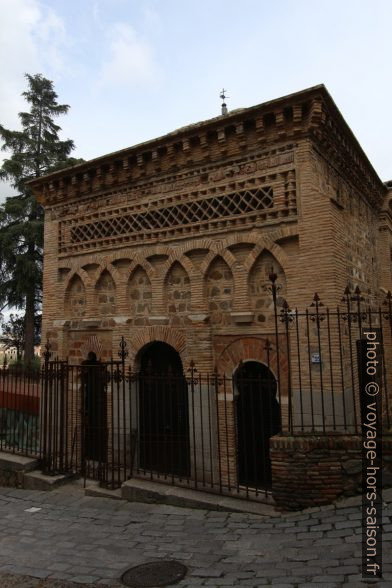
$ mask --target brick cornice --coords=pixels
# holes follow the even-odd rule
[[[102,156],[74,167],[65,169],[30,181],[29,184],[38,201],[45,206],[77,200],[83,197],[95,197],[123,187],[158,178],[162,175],[172,173],[174,178],[179,171],[230,159],[229,155],[256,152],[284,141],[294,141],[310,136],[330,158],[338,164],[342,173],[351,175],[356,184],[360,183],[375,202],[379,202],[386,189],[324,86],[320,85],[291,95],[248,108],[235,110],[228,114],[182,128],[166,135],[129,148]]]

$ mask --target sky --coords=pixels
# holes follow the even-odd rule
[[[321,83],[325,84],[382,180],[392,179],[392,119],[390,115],[392,47],[390,29],[392,18],[392,2],[388,0],[330,0],[316,3],[310,0],[151,0],[0,0],[0,52],[1,74],[0,97],[0,124],[11,129],[19,129],[18,112],[27,109],[21,94],[26,88],[25,73],[42,75],[53,81],[59,103],[70,105],[69,113],[59,118],[62,139],[72,139],[76,146],[72,156],[89,159],[151,139],[186,125],[220,115],[220,90],[227,88],[229,110],[258,104]],[[0,202],[12,194],[12,189],[0,181]]]
[[[392,119],[390,115],[392,46],[390,32],[392,4],[389,0],[331,0],[316,3],[309,0],[157,0],[0,0],[0,57],[2,76],[0,91],[0,124],[11,129],[19,128],[18,112],[27,109],[21,94],[26,88],[25,73],[40,73],[53,81],[59,103],[70,105],[69,113],[59,118],[62,139],[73,139],[76,146],[73,156],[89,159],[159,136],[182,126],[218,115],[220,111],[219,93],[223,87],[227,89],[229,110],[261,103],[321,83],[325,84],[382,180],[392,179]],[[0,183],[0,199],[11,193],[8,186]]]

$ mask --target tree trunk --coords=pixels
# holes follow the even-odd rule
[[[26,363],[31,362],[34,358],[34,327],[35,305],[35,297],[33,288],[31,292],[27,292],[26,298],[25,319],[25,337],[24,358]]]

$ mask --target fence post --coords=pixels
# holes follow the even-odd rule
[[[281,322],[283,322],[285,326],[286,352],[287,354],[288,376],[288,430],[291,434],[293,431],[293,426],[292,403],[292,389],[291,366],[290,339],[289,334],[289,325],[294,321],[294,317],[293,312],[289,307],[288,303],[285,300],[281,311],[280,318]]]
[[[319,361],[320,386],[321,404],[321,411],[322,425],[323,431],[325,434],[326,426],[325,405],[324,392],[323,367],[323,357],[321,343],[321,338],[320,329],[322,321],[324,321],[325,315],[319,310],[323,305],[316,291],[314,295],[313,300],[310,307],[315,309],[315,313],[310,313],[309,318],[316,324],[317,332],[317,338]]]
[[[195,364],[193,360],[191,360],[189,366],[188,371],[190,374],[190,379],[189,379],[191,390],[191,395],[192,417],[192,427],[193,449],[194,471],[194,475],[195,479],[194,481],[196,490],[198,486],[197,467],[197,453],[196,448],[195,413],[195,407],[194,396],[195,388],[194,390],[195,382],[195,375],[197,371]]]
[[[125,364],[125,360],[129,353],[127,349],[127,344],[123,336],[121,336],[118,353],[121,363],[121,373],[120,375],[122,383],[122,403],[123,413],[122,417],[123,433],[123,464],[124,480],[127,480],[127,428],[126,397],[126,385]],[[130,452],[132,452],[132,443],[131,424],[130,426],[130,437],[129,442],[130,448]],[[130,420],[131,418],[131,399],[129,394],[129,409],[128,414]],[[130,457],[130,469],[132,475],[132,465],[131,454]],[[120,429],[119,434],[120,436]]]
[[[358,433],[358,422],[356,402],[355,393],[355,376],[354,369],[353,342],[352,323],[355,318],[355,313],[352,312],[351,305],[351,301],[353,300],[349,286],[347,286],[344,292],[342,300],[346,305],[346,313],[342,318],[347,320],[348,330],[350,358],[351,383],[352,387],[352,396],[353,408],[354,422],[355,432]]]
[[[275,341],[276,347],[277,375],[278,394],[280,410],[280,414],[279,418],[280,422],[280,429],[282,432],[282,414],[281,391],[280,364],[279,340],[278,325],[277,300],[277,293],[281,288],[281,286],[276,284],[277,275],[271,266],[271,270],[269,274],[270,285],[266,288],[272,293],[274,312]]]
[[[52,433],[51,428],[51,424],[48,417],[49,395],[49,364],[52,354],[50,350],[51,347],[49,338],[47,338],[43,355],[44,359],[42,399],[41,400],[41,421],[42,425],[41,436],[41,455],[42,469],[43,473],[48,473],[50,469],[50,463],[51,459],[50,454],[50,445],[48,442]]]

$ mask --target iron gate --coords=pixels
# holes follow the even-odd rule
[[[80,365],[71,365],[64,361],[46,361],[42,383],[41,422],[41,439],[44,472],[76,474],[99,481],[104,487],[117,488],[126,480],[133,476],[157,480],[220,493],[227,492],[247,495],[251,492],[256,496],[268,491],[270,484],[270,463],[265,458],[269,437],[280,429],[280,419],[276,380],[265,379],[265,373],[243,372],[232,378],[217,375],[200,375],[192,365],[188,373],[155,373],[144,370],[134,374],[125,364],[125,356],[119,361],[101,362],[89,359]],[[258,410],[266,414],[255,423],[254,403],[260,395],[265,398],[258,405]],[[248,430],[253,423],[252,435]],[[123,352],[126,345],[122,339]]]

